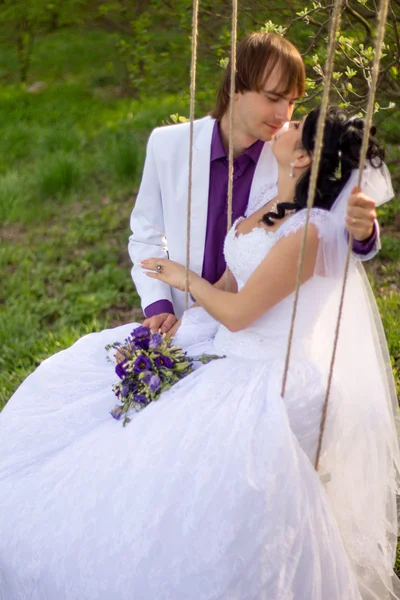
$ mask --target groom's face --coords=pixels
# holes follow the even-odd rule
[[[283,94],[280,90],[281,73],[278,65],[265,80],[261,90],[259,91],[250,91],[236,94],[235,101],[236,125],[242,132],[242,133],[255,140],[259,139],[263,141],[270,141],[286,122],[290,121],[294,109],[295,103],[298,98],[296,90],[288,94]]]

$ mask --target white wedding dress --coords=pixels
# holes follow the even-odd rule
[[[326,383],[326,368],[314,357],[322,318],[332,297],[329,278],[317,275],[302,287],[286,395],[283,401],[280,390],[293,298],[287,298],[242,332],[231,333],[199,308],[187,311],[176,339],[192,356],[205,352],[225,356],[197,369],[138,414],[125,428],[109,414],[116,401],[111,388],[116,379],[113,364],[107,359],[106,344],[125,339],[135,325],[131,324],[83,337],[70,348],[47,359],[19,388],[0,415],[0,600],[355,600],[392,598],[393,538],[385,545],[394,516],[386,514],[394,493],[392,483],[385,480],[385,516],[380,515],[377,499],[364,497],[361,516],[358,495],[369,490],[353,490],[345,464],[337,462],[352,452],[360,426],[378,439],[384,434],[384,464],[368,465],[361,475],[390,479],[393,457],[389,452],[392,423],[389,409],[372,410],[364,397],[362,417],[350,427],[345,410],[348,399],[339,379],[333,386],[322,459],[333,480],[325,486],[313,468]],[[273,234],[261,228],[239,235],[234,226],[226,238],[225,256],[241,288],[272,246],[282,237],[304,226],[304,212],[292,216]],[[330,215],[315,209],[310,220],[323,232]],[[347,448],[340,436],[344,428],[346,433]]]

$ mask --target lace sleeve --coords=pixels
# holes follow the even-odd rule
[[[303,209],[292,216],[277,230],[277,240],[283,237],[286,237],[291,234],[296,232],[304,227],[306,222],[307,210]],[[310,223],[314,224],[318,229],[319,237],[321,237],[322,230],[330,223],[332,222],[331,216],[329,212],[323,209],[313,208],[310,215]]]

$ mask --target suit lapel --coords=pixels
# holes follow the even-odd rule
[[[210,166],[211,144],[212,136],[215,120],[210,118],[204,120],[204,124],[195,138],[194,143],[193,166],[192,187],[190,245],[190,268],[200,276],[202,272],[205,244],[208,208]]]
[[[208,208],[211,144],[212,136],[215,120],[210,118],[204,119],[194,140],[192,187],[190,243],[190,269],[201,276],[204,258]],[[267,142],[263,147],[255,171],[250,192],[249,201],[257,195],[263,186],[276,184],[278,171],[276,160],[271,149],[271,144]],[[186,221],[181,223],[182,228],[186,229]],[[184,237],[186,244],[186,231]]]
[[[262,187],[275,185],[277,182],[278,172],[277,163],[272,151],[270,142],[266,142],[264,145],[257,163],[255,171],[249,196],[249,204],[251,204],[254,199],[259,193]]]

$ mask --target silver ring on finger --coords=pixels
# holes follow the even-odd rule
[[[163,268],[162,265],[158,264],[156,266],[156,270],[158,273],[162,273],[163,272]]]

